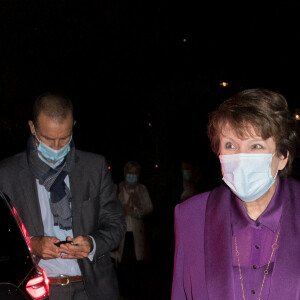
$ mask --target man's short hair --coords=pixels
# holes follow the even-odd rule
[[[34,125],[38,128],[38,118],[41,113],[42,112],[49,117],[54,120],[60,121],[66,118],[70,114],[70,112],[74,120],[74,110],[73,105],[70,99],[66,96],[62,94],[58,93],[47,92],[38,96],[35,101],[33,105],[32,112],[32,120]]]

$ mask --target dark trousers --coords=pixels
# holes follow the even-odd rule
[[[134,245],[134,240],[132,232],[126,232],[125,238],[125,242],[121,262],[118,266],[117,272],[119,280],[120,294],[125,299],[137,299],[137,272],[136,259]]]
[[[117,268],[117,272],[119,281],[120,293],[124,300],[146,300],[148,293],[147,285],[148,281],[147,262],[145,261],[137,261],[136,258],[134,246],[134,240],[132,232],[127,232],[125,237],[125,241],[123,253],[121,262]]]
[[[89,298],[86,293],[84,287],[83,282],[74,282],[64,286],[54,285],[50,285],[50,300],[89,300]]]

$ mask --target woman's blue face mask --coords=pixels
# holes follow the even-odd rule
[[[138,178],[136,174],[132,174],[128,173],[126,175],[126,181],[129,183],[136,183],[138,180]]]
[[[224,155],[219,156],[221,164],[224,183],[225,182],[233,192],[242,200],[246,202],[251,202],[256,200],[267,192],[274,183],[278,170],[274,178],[272,177],[271,170],[272,159],[275,154],[267,153],[261,153],[257,154],[247,153],[238,153],[240,154]]]
[[[189,181],[191,177],[191,173],[190,170],[184,169],[182,170],[183,178],[184,180]]]

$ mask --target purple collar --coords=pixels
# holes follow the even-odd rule
[[[263,213],[259,217],[256,221],[252,220],[248,215],[245,210],[241,200],[235,196],[235,201],[236,205],[232,206],[232,214],[231,218],[233,235],[234,235],[245,229],[249,226],[255,227],[257,222],[258,222],[262,225],[267,227],[274,232],[277,232],[278,229],[283,206],[283,199],[278,196],[280,189],[280,179],[278,178],[275,192],[269,204]]]

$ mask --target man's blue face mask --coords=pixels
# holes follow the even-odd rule
[[[36,147],[39,152],[47,161],[54,162],[56,163],[56,165],[60,164],[63,160],[70,150],[70,144],[72,137],[72,135],[69,141],[65,146],[58,150],[55,150],[48,146],[46,144],[39,140],[35,132],[35,136],[39,143],[40,144]]]

